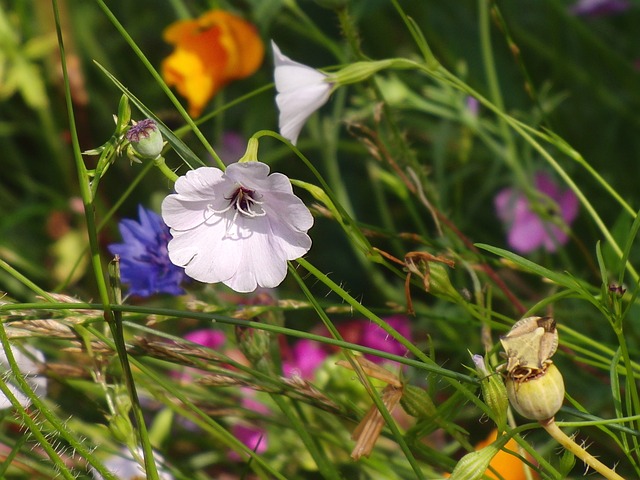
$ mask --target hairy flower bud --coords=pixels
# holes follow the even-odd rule
[[[130,147],[128,150],[128,154],[132,161],[138,161],[139,159],[148,160],[154,160],[160,156],[163,146],[163,139],[156,123],[151,119],[146,119],[132,125],[128,130],[126,134],[126,138],[130,143]]]
[[[493,458],[508,441],[509,437],[505,436],[501,436],[492,443],[479,450],[469,453],[462,457],[451,474],[450,480],[466,480],[480,478],[487,469]]]
[[[405,412],[412,416],[420,419],[425,418],[433,418],[436,414],[436,408],[428,392],[422,388],[408,384],[404,386],[403,396],[400,401],[401,405]]]
[[[472,359],[476,367],[479,378],[484,401],[493,413],[493,418],[500,432],[504,431],[506,426],[508,403],[508,398],[506,389],[501,377],[488,370],[484,358],[480,355],[473,355]]]
[[[534,374],[520,378],[508,376],[506,380],[506,387],[509,400],[514,409],[524,417],[533,420],[545,420],[553,417],[562,406],[565,390],[562,374],[552,362],[548,367]]]

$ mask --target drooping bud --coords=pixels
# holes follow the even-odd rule
[[[500,433],[504,431],[506,426],[508,405],[509,404],[507,392],[505,385],[501,377],[493,372],[489,371],[484,359],[481,355],[473,355],[472,359],[476,367],[480,383],[484,401],[494,414],[493,418]]]
[[[506,389],[509,400],[514,409],[524,417],[533,420],[544,420],[553,418],[562,405],[564,398],[565,389],[562,375],[555,364],[551,363],[545,369],[538,371],[534,374],[520,378],[509,375],[506,380]]]
[[[163,148],[163,137],[156,123],[151,119],[146,119],[135,123],[127,130],[126,139],[130,142],[127,152],[130,159],[138,163],[142,160],[156,160],[160,155]]]

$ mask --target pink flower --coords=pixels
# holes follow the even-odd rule
[[[184,339],[211,349],[216,349],[224,344],[226,340],[225,334],[221,331],[213,329],[205,328],[190,332],[184,336]]]
[[[579,201],[575,194],[570,190],[560,190],[550,176],[540,171],[535,177],[535,188],[542,194],[542,198],[530,199],[522,193],[512,188],[505,188],[499,192],[494,201],[497,215],[503,223],[507,226],[508,234],[507,242],[511,248],[520,253],[528,253],[543,246],[548,252],[555,252],[559,246],[567,243],[568,239],[567,229],[578,215]],[[545,211],[546,215],[540,216],[540,211]]]
[[[265,452],[268,446],[267,439],[267,430],[254,424],[236,423],[231,430],[235,437],[245,445],[256,453],[260,454]],[[255,392],[248,388],[243,388],[242,406],[247,410],[265,417],[269,416],[271,412],[267,406],[255,399]],[[236,451],[230,451],[228,455],[231,460],[240,460],[241,458]]]
[[[337,327],[345,341],[395,355],[401,356],[405,355],[407,349],[384,330],[367,319],[358,319],[341,324]],[[387,323],[409,341],[412,341],[410,322],[408,318],[402,315],[394,315],[394,316],[383,318]],[[387,360],[372,354],[365,354],[366,358],[375,363],[383,363]]]
[[[324,350],[320,344],[307,339],[301,339],[292,347],[289,357],[283,363],[283,371],[286,377],[291,377],[295,375],[307,380],[313,379],[317,368],[322,364],[329,354]]]

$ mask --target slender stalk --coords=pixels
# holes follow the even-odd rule
[[[159,478],[140,405],[138,400],[132,373],[128,360],[121,323],[111,308],[111,300],[104,270],[101,262],[94,208],[94,197],[91,190],[88,173],[81,154],[71,96],[64,43],[60,26],[61,25],[57,0],[52,0],[56,27],[59,50],[65,88],[65,98],[73,151],[80,191],[84,207],[87,232],[89,240],[91,261],[104,316],[112,332],[116,346],[117,351],[132,403],[132,409],[144,455],[145,467],[148,478],[155,480]]]
[[[554,418],[550,418],[539,422],[542,427],[561,445],[567,450],[579,458],[590,467],[609,480],[624,480],[624,478],[609,468],[579,445],[571,438],[564,433],[557,425]]]

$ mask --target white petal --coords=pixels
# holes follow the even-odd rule
[[[45,358],[41,351],[29,345],[25,345],[22,347],[26,353],[23,353],[18,347],[11,346],[11,350],[20,371],[25,376],[25,380],[34,391],[40,396],[46,395],[47,389],[47,381],[46,377],[38,376],[39,368],[39,364],[33,361],[32,357],[36,359],[39,363],[43,363]],[[20,404],[24,407],[30,406],[31,400],[25,394],[12,384],[8,383],[7,385]],[[0,353],[0,363],[4,370],[10,370],[10,365],[3,349]],[[0,409],[12,407],[9,399],[0,393]]]
[[[332,87],[330,83],[326,81],[327,76],[317,70],[294,61],[282,54],[276,44],[272,42],[275,61],[274,78],[277,92],[276,103],[279,109],[279,128],[281,135],[295,144],[301,130],[309,116],[328,101]]]

